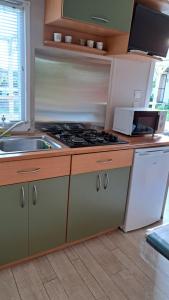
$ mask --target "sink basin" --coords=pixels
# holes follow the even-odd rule
[[[0,155],[3,154],[23,152],[41,151],[54,149],[58,149],[63,148],[58,144],[51,138],[47,136],[39,136],[33,137],[35,136],[31,137],[16,137],[4,138],[0,139]]]

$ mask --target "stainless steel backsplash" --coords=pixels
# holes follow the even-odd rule
[[[85,61],[80,62],[72,61],[59,61],[46,59],[37,57],[35,61],[35,121],[43,121],[47,122],[56,121],[60,122],[64,121],[87,122],[94,123],[100,126],[104,126],[106,110],[106,107],[108,99],[109,77],[110,73],[110,65],[106,64],[99,64],[90,60],[89,62]]]

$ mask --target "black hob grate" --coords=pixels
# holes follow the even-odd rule
[[[117,136],[107,132],[103,131],[96,130],[91,128],[87,128],[84,124],[80,123],[54,123],[56,124],[52,124],[41,126],[41,130],[50,133],[51,136],[55,138],[55,139],[72,148],[82,147],[99,146],[105,145],[120,144],[126,144],[127,142],[120,139]]]

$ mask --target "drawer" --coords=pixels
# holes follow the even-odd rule
[[[63,156],[61,157],[43,158],[37,159],[17,161],[0,163],[0,186],[10,184],[22,182],[26,182],[43,179],[48,178],[63,176],[69,175],[70,173],[70,156]]]
[[[129,149],[131,150],[126,150],[114,151],[104,152],[89,154],[78,155],[74,155],[72,159],[72,165],[71,174],[77,174],[91,172],[102,170],[118,168],[127,167],[132,165],[133,154],[133,150]]]

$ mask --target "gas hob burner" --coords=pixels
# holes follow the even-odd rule
[[[54,125],[47,125],[41,128],[42,131],[48,132],[56,134],[62,134],[60,133],[64,132],[64,130],[62,126],[58,124]]]
[[[64,123],[63,126],[64,129],[69,131],[74,132],[80,131],[85,129],[85,126],[83,124],[79,123]]]
[[[84,139],[79,137],[74,136],[72,137],[71,138],[71,142],[76,145],[78,144],[79,145],[86,145],[87,143]]]
[[[72,134],[68,132],[62,132],[59,134],[55,134],[55,137],[58,138],[67,139],[72,137]]]

